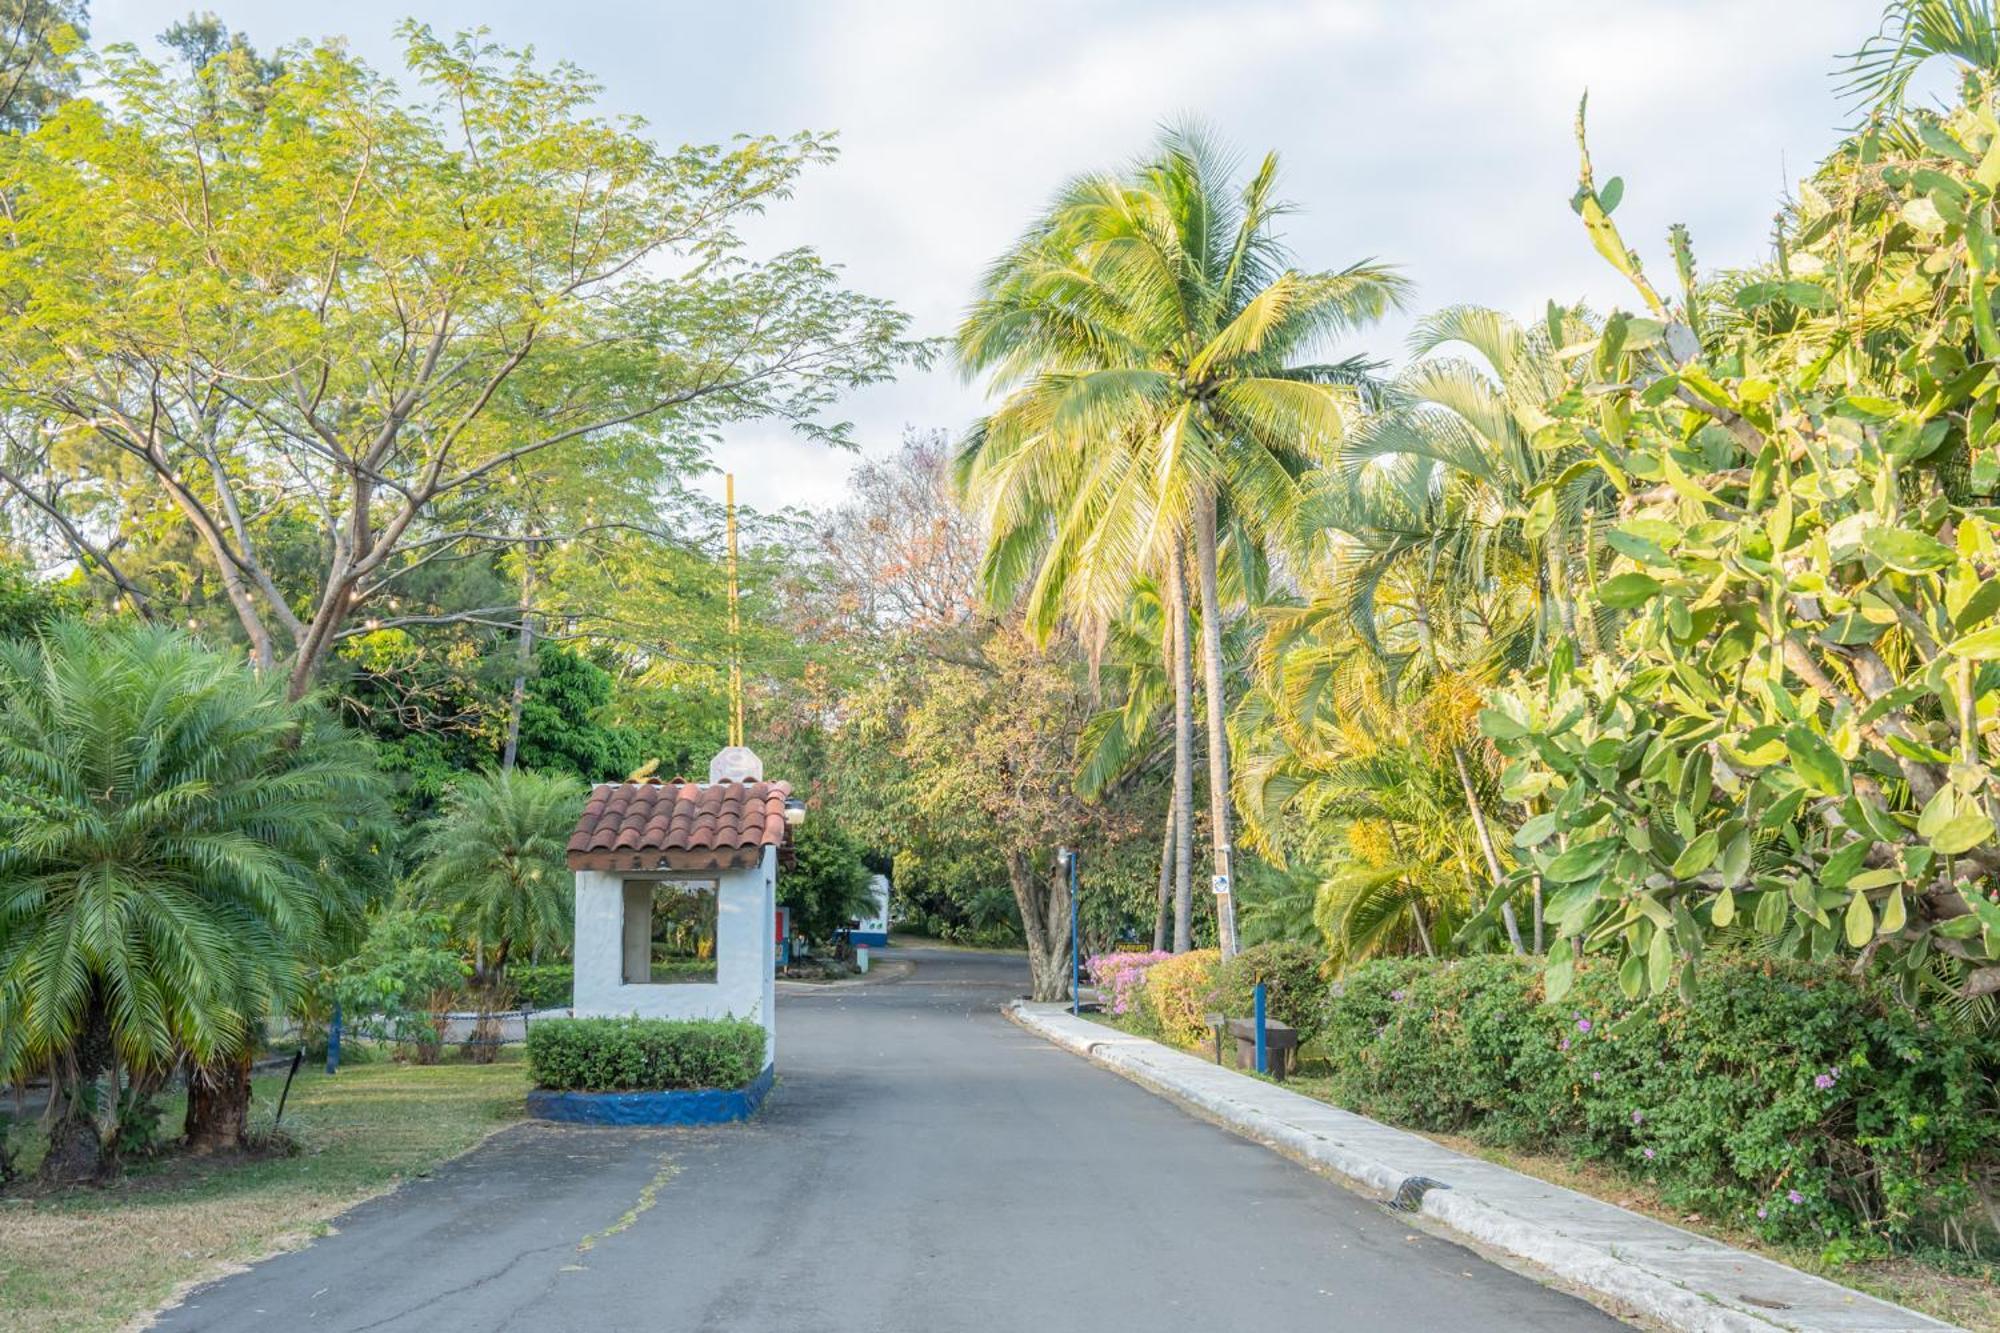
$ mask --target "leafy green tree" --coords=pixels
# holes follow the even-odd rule
[[[31,637],[58,620],[82,615],[87,602],[73,585],[50,583],[37,578],[27,570],[0,557],[0,639]]]
[[[1325,457],[1346,426],[1345,408],[1370,377],[1367,362],[1316,359],[1327,340],[1379,317],[1402,293],[1401,279],[1377,264],[1319,273],[1294,268],[1274,229],[1286,207],[1276,196],[1277,158],[1268,155],[1242,186],[1230,182],[1230,164],[1198,135],[1176,131],[1130,173],[1089,176],[1073,183],[990,270],[957,340],[960,362],[1007,393],[1000,407],[976,426],[964,451],[960,474],[990,520],[984,582],[1003,601],[1024,592],[1028,625],[1043,638],[1066,612],[1097,621],[1116,613],[1141,573],[1165,573],[1170,591],[1181,587],[1180,561],[1189,549],[1199,606],[1216,873],[1230,871],[1229,769],[1220,554],[1223,534],[1235,531],[1239,569],[1254,569],[1254,543],[1293,510],[1299,473]],[[1219,902],[1225,955],[1235,947],[1232,913],[1226,896]]]
[[[523,766],[539,770],[573,772],[588,782],[622,780],[652,756],[642,736],[629,728],[606,726],[600,719],[613,698],[613,679],[609,673],[580,654],[561,645],[544,643],[536,651],[536,672],[527,685],[521,717],[519,761]]]
[[[216,77],[220,60],[180,73],[121,49],[91,67],[96,97],[69,102],[10,150],[0,184],[12,203],[0,228],[0,404],[45,424],[0,479],[46,513],[49,538],[139,598],[148,590],[84,534],[159,517],[222,593],[255,661],[302,697],[341,638],[399,618],[383,612],[404,577],[434,560],[564,534],[522,532],[509,487],[562,472],[599,477],[601,463],[652,495],[727,421],[776,416],[814,438],[842,438],[821,412],[840,391],[878,380],[923,350],[904,339],[901,313],[841,287],[835,271],[804,249],[756,263],[743,256],[738,223],[786,196],[803,172],[832,158],[830,139],[814,134],[667,150],[591,109],[598,88],[569,66],[546,68],[468,35],[449,42],[412,23],[402,30],[416,101],[334,42],[288,51],[283,75],[268,83]]]
[[[837,931],[872,912],[871,878],[861,846],[844,828],[824,817],[809,817],[794,834],[795,863],[781,873],[780,898],[791,910],[792,929],[810,942],[830,941]]]
[[[465,776],[449,789],[441,812],[420,837],[415,850],[421,862],[411,888],[417,904],[446,915],[458,937],[469,943],[481,984],[497,984],[515,952],[560,954],[570,947],[573,928],[573,891],[564,853],[586,791],[573,776],[518,769]]]
[[[1548,993],[1562,995],[1581,951],[1615,958],[1627,994],[1692,989],[1703,952],[1719,942],[1823,960],[1843,951],[1895,972],[1910,997],[1947,992],[1960,1010],[1987,1013],[2000,983],[2000,868],[1993,727],[2000,688],[2000,534],[1991,506],[2000,489],[2000,393],[1993,279],[2000,266],[2000,62],[1992,5],[1894,5],[1882,49],[1943,50],[1961,58],[1961,102],[1934,112],[1901,107],[1903,56],[1862,59],[1857,75],[1884,93],[1870,121],[1803,184],[1781,220],[1781,244],[1768,267],[1701,285],[1684,235],[1673,236],[1679,290],[1663,296],[1611,217],[1622,187],[1596,181],[1586,152],[1574,205],[1601,254],[1633,284],[1640,312],[1612,314],[1594,343],[1570,349],[1572,389],[1558,404],[1557,443],[1579,442],[1621,497],[1593,600],[1623,621],[1614,649],[1594,658],[1567,648],[1496,696],[1480,721],[1508,763],[1502,792],[1520,808],[1523,861],[1509,888],[1543,887],[1559,939],[1549,952]],[[1935,25],[1963,19],[1958,42]]]
[[[359,948],[332,972],[330,990],[346,1017],[359,1030],[403,1044],[415,1050],[421,1063],[432,1063],[443,1045],[442,1013],[462,989],[469,970],[460,951],[451,942],[451,920],[447,915],[404,907],[382,912],[372,919]]]
[[[0,1080],[44,1070],[54,1078],[51,1143],[43,1174],[60,1182],[90,1178],[106,1164],[95,1085],[114,1063],[127,1070],[127,1083],[155,1078],[183,1057],[191,1067],[188,1142],[198,1150],[240,1144],[248,1095],[248,1062],[260,1018],[283,1010],[300,993],[308,965],[361,907],[361,882],[382,812],[381,783],[365,742],[314,703],[287,701],[281,681],[255,678],[231,655],[210,650],[183,633],[145,627],[91,627],[70,621],[50,628],[38,641],[0,642]]]
[[[77,91],[79,79],[73,58],[87,35],[87,5],[84,0],[0,0],[0,131],[19,132],[31,129]]]

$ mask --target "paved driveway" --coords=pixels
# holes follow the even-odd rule
[[[657,1131],[521,1125],[426,1179],[347,1214],[337,1234],[199,1291],[160,1322],[166,1329],[489,1330],[908,1330],[1330,1330],[1582,1330],[1620,1327],[1594,1308],[1494,1266],[1269,1152],[1193,1118],[1139,1088],[1021,1032],[997,1014],[998,1002],[1024,990],[1025,966],[1007,955],[897,950],[919,967],[901,983],[788,996],[780,1003],[780,1084],[757,1119],[742,1126]]]

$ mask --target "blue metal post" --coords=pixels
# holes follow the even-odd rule
[[[1265,984],[1257,983],[1253,990],[1253,1015],[1255,1034],[1255,1071],[1262,1074],[1268,1073],[1267,1046],[1267,992]]]
[[[1078,852],[1071,850],[1066,853],[1068,861],[1070,918],[1072,941],[1072,1015],[1080,1015],[1080,958],[1078,916]]]
[[[331,1075],[336,1073],[339,1066],[343,1021],[340,1003],[336,1000],[329,1028],[329,1037],[326,1066],[326,1074]]]

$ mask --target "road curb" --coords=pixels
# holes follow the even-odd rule
[[[1021,1027],[1247,1137],[1313,1167],[1326,1169],[1383,1198],[1413,1203],[1416,1211],[1470,1240],[1533,1263],[1566,1281],[1670,1328],[1693,1333],[1962,1333],[1952,1325],[1591,1197],[1536,1179],[1163,1045],[1072,1016],[1063,1005],[1015,1001],[1004,1012]]]

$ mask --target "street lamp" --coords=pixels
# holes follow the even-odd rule
[[[1072,1015],[1080,1015],[1080,958],[1078,916],[1078,868],[1079,854],[1074,849],[1064,848],[1058,853],[1067,870],[1068,880],[1072,954]]]

